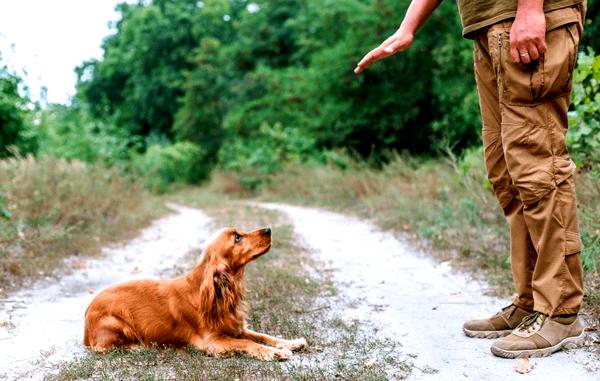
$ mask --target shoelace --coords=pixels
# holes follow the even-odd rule
[[[500,316],[505,313],[505,311],[512,308],[512,312],[511,310],[508,316],[508,320],[513,315],[516,310],[516,306],[513,304],[511,304],[507,306],[502,308],[495,316]]]
[[[542,324],[547,316],[537,311],[529,315],[524,318],[517,328],[520,331],[524,332],[531,333],[531,330],[535,328],[536,323]]]

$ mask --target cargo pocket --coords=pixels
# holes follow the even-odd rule
[[[504,86],[504,99],[506,103],[518,105],[540,103],[547,99],[571,93],[572,73],[576,63],[578,45],[580,37],[577,23],[571,23],[546,32],[546,38],[547,51],[537,60],[527,65],[515,64],[511,57],[509,32],[505,33],[499,37],[501,73]]]
[[[576,59],[579,40],[579,32],[577,23],[571,23],[547,32],[546,37],[547,51],[542,62],[542,71],[541,76],[543,85],[537,100],[551,98],[571,93],[572,73],[576,63]]]
[[[502,137],[508,170],[521,198],[522,202],[527,206],[538,201],[556,187],[554,180],[554,162],[552,148],[552,130],[544,126],[526,121],[519,123],[502,123]]]
[[[519,105],[539,103],[545,88],[544,68],[544,56],[542,55],[539,60],[533,62],[527,65],[517,64],[512,61],[510,47],[510,34],[506,32],[499,37],[501,74],[504,88],[503,95],[503,99],[506,103]]]

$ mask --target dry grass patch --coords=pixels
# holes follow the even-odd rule
[[[0,160],[0,289],[14,288],[22,285],[25,280],[52,273],[65,257],[96,254],[104,243],[126,238],[165,211],[155,205],[154,198],[144,191],[139,182],[121,175],[117,169],[109,169],[99,164],[90,165],[77,161],[68,161],[46,158],[37,159],[29,157]]]

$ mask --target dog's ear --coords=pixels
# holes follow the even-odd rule
[[[242,291],[237,284],[235,279],[226,265],[223,264],[206,269],[204,282],[201,287],[201,298],[203,306],[202,311],[207,320],[217,325],[227,316],[234,314],[242,297]]]
[[[232,289],[233,283],[231,276],[228,272],[224,271],[220,271],[219,269],[215,269],[213,276],[213,283],[215,294],[215,298],[218,303],[228,296]]]

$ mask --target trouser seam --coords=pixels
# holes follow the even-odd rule
[[[525,310],[532,310],[534,306],[534,302],[532,299],[531,302],[523,302],[522,298],[518,297],[513,300],[513,304],[518,307]]]

